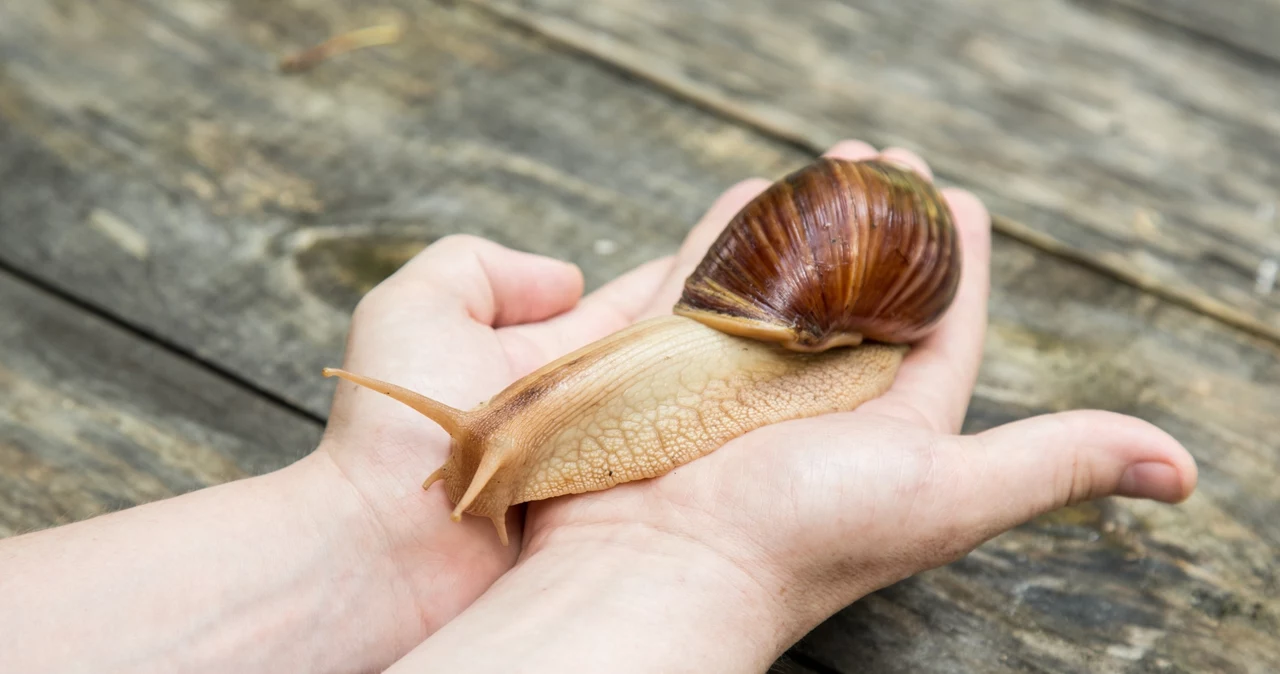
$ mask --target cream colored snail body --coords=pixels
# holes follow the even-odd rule
[[[486,404],[469,411],[456,410],[400,387],[338,370],[324,371],[393,397],[439,423],[454,438],[450,457],[424,482],[424,489],[442,479],[457,520],[465,512],[492,518],[505,545],[504,513],[512,504],[610,488],[623,482],[659,476],[759,427],[788,420],[853,409],[889,389],[908,346],[935,326],[953,299],[959,281],[960,255],[951,213],[932,185],[911,171],[882,161],[855,162],[824,158],[777,181],[736,215],[688,280],[673,315],[643,321],[552,362],[509,386]]]

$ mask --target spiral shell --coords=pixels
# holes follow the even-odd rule
[[[944,199],[929,181],[911,170],[883,160],[850,161],[824,157],[776,182],[737,213],[688,280],[674,311],[727,333],[780,343],[789,349],[808,352],[861,343],[864,339],[890,343],[913,343],[934,328],[954,299],[960,278],[961,256],[953,217]]]

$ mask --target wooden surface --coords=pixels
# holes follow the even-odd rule
[[[977,190],[1004,219],[995,247],[991,327],[969,431],[1060,408],[1101,407],[1151,419],[1185,442],[1201,464],[1201,490],[1178,508],[1117,500],[1067,510],[1002,536],[957,564],[911,579],[854,605],[813,632],[774,668],[780,672],[1264,672],[1280,670],[1280,584],[1273,569],[1280,538],[1280,375],[1276,295],[1254,292],[1257,266],[1278,253],[1274,210],[1280,80],[1274,67],[1153,19],[1121,2],[940,2],[786,3],[512,0],[378,3],[377,10],[329,0],[57,3],[15,0],[0,4],[0,270],[0,429],[0,531],[8,533],[54,524],[282,465],[308,449],[317,437],[334,384],[317,371],[340,360],[350,310],[360,295],[431,239],[464,231],[580,263],[592,287],[643,260],[668,251],[720,190],[752,174],[775,178],[842,136],[908,145],[924,152],[946,180]],[[397,45],[346,55],[303,75],[283,76],[274,68],[277,58],[340,32],[389,20],[405,24]]]
[[[319,438],[321,425],[252,394],[210,371],[38,287],[0,271],[0,359],[0,535],[5,536],[65,523],[281,467],[312,449]]]
[[[1280,62],[1280,41],[1276,40],[1280,32],[1280,0],[1216,0],[1210,3],[1197,0],[1090,0],[1105,3],[1112,2],[1186,31],[1194,37],[1217,43],[1221,47],[1235,51],[1244,58],[1260,58]]]
[[[335,3],[308,3],[307,8],[249,3],[111,1],[68,5],[22,0],[0,6],[0,115],[0,184],[6,186],[0,208],[0,262],[24,270],[319,416],[325,413],[334,385],[316,374],[339,359],[350,310],[360,295],[424,244],[448,233],[467,230],[516,247],[569,258],[583,264],[593,286],[644,260],[671,251],[713,194],[754,172],[777,173],[799,160],[797,153],[626,81],[471,11],[409,3],[397,14],[412,26],[401,46],[340,59],[304,77],[284,77],[274,70],[276,59],[340,31],[386,20],[386,13],[342,12]],[[614,254],[595,255],[601,239]]]
[[[1280,87],[1275,86],[1274,67],[1118,14],[1106,3],[1051,0],[949,2],[945,0],[847,3],[840,0],[813,0],[794,12],[791,0],[738,3],[710,0],[674,3],[663,0],[472,0],[500,15],[738,121],[816,151],[851,133],[879,144],[903,144],[930,157],[941,178],[976,191],[998,215],[1001,232],[1100,269],[1110,275],[1249,330],[1280,338],[1280,292],[1255,293],[1258,267],[1280,258],[1274,185],[1280,182]],[[1233,0],[1227,5],[1271,4]]]

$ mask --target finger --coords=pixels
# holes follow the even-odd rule
[[[724,228],[744,206],[767,188],[772,183],[760,178],[753,178],[738,183],[721,195],[686,237],[675,257],[672,267],[660,284],[648,306],[638,315],[641,319],[670,314],[681,293],[685,281],[701,261],[707,250]]]
[[[517,376],[521,376],[567,353],[629,326],[650,303],[660,283],[669,274],[674,258],[666,256],[644,264],[617,278],[588,295],[572,310],[542,322],[504,328],[498,332]]]
[[[586,298],[580,306],[581,315],[596,318],[595,314],[608,313],[614,316],[617,322],[614,327],[623,327],[635,321],[657,290],[662,280],[669,274],[674,262],[674,256],[668,255],[641,265],[598,289]],[[563,318],[577,320],[579,311],[575,310]]]
[[[856,140],[842,140],[834,145],[822,154],[823,156],[852,161],[857,161],[870,158],[876,156],[877,152],[873,146],[862,141]]]
[[[443,314],[464,313],[476,322],[491,326],[507,326],[546,319],[571,309],[581,296],[584,281],[580,269],[569,263],[538,255],[514,250],[481,238],[465,235],[454,235],[440,239],[408,262],[374,291],[389,294],[415,295],[415,303],[430,302]]]
[[[474,236],[448,236],[430,245],[362,298],[353,316],[342,368],[373,378],[387,380],[454,407],[469,408],[510,382],[508,370],[489,362],[477,362],[474,354],[487,354],[498,347],[491,325],[546,318],[573,306],[581,291],[581,274],[572,265],[536,255],[518,252]],[[338,387],[330,418],[341,418],[366,404],[379,405],[381,397],[351,395],[355,387]],[[408,423],[419,423],[421,417],[402,405],[391,407]]]
[[[961,529],[978,534],[980,540],[1065,506],[1113,495],[1177,503],[1190,497],[1198,480],[1196,462],[1177,440],[1150,423],[1124,415],[1099,411],[1073,411],[1020,420],[964,439],[965,444],[939,454],[938,474],[949,476],[936,502],[938,508],[955,512],[962,518]]]
[[[964,420],[981,363],[987,322],[991,233],[990,218],[982,202],[970,193],[955,188],[942,191],[953,212],[960,239],[962,265],[961,278],[952,305],[935,330],[908,353],[891,389],[877,404],[913,416],[908,420],[920,422],[933,430],[948,433],[958,432]]]
[[[881,158],[913,170],[932,182],[933,174],[930,168],[923,158],[911,151],[904,148],[896,147],[892,147],[886,149],[879,154]]]

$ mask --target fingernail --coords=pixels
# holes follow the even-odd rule
[[[1182,481],[1176,468],[1168,464],[1159,462],[1144,462],[1129,466],[1122,475],[1116,491],[1117,495],[1135,498],[1143,498],[1175,503],[1182,498]]]

